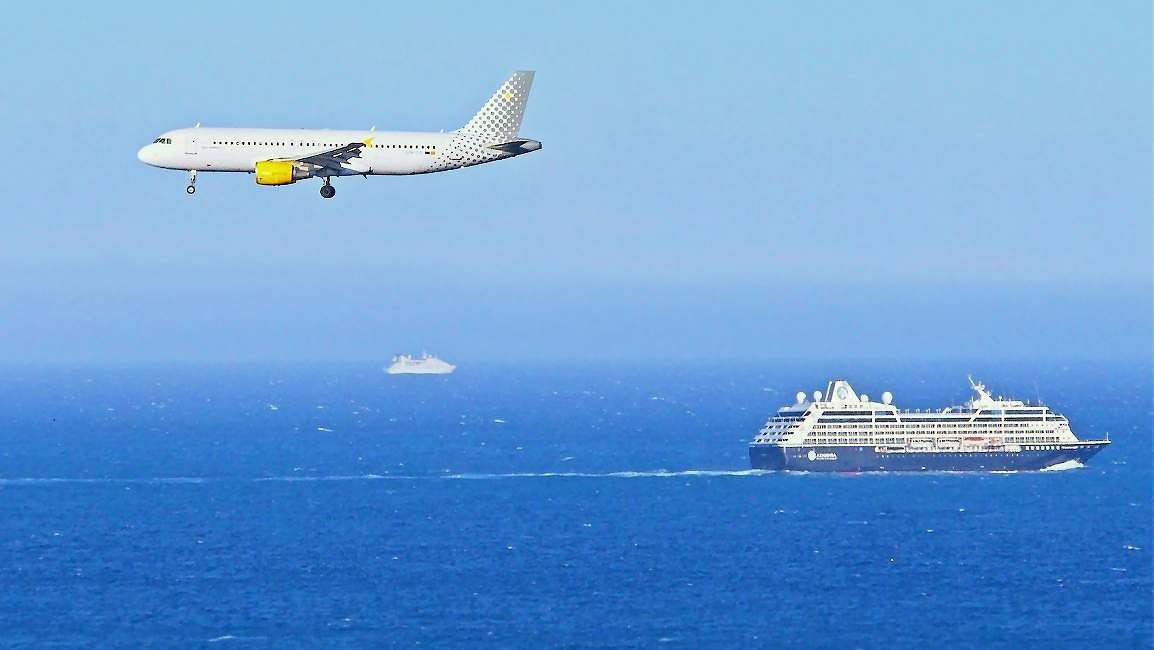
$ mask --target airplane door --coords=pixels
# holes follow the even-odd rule
[[[195,155],[199,153],[199,146],[198,137],[195,133],[191,133],[184,139],[186,140],[185,153],[189,155]]]

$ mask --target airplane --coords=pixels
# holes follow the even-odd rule
[[[335,130],[231,128],[184,128],[166,132],[138,151],[138,159],[154,167],[188,171],[189,177],[186,193],[195,194],[197,172],[254,172],[256,184],[270,186],[288,185],[309,178],[321,178],[320,195],[327,199],[336,195],[332,180],[336,176],[404,175],[440,172],[511,158],[541,149],[541,142],[520,137],[518,133],[534,75],[533,71],[516,71],[509,77],[464,127],[452,132],[400,132]]]

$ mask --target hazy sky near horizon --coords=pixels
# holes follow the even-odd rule
[[[1143,2],[713,3],[667,4],[436,3],[249,5],[96,6],[64,12],[27,3],[6,9],[0,129],[9,168],[0,178],[0,360],[380,359],[398,351],[434,350],[457,359],[511,358],[867,357],[1149,358],[1152,342],[1151,6]],[[450,130],[462,125],[514,68],[538,70],[521,133],[545,143],[542,151],[510,161],[431,176],[338,180],[338,196],[325,202],[313,180],[282,188],[257,187],[249,175],[202,175],[195,198],[184,195],[184,175],[139,164],[135,151],[165,130],[191,125]]]

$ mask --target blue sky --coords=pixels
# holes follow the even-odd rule
[[[0,128],[9,170],[1,177],[0,360],[380,359],[396,351],[428,348],[459,359],[798,357],[1149,358],[1151,335],[1151,10],[1148,3],[790,3],[690,5],[395,3],[267,6],[205,3],[140,9],[108,5],[63,14],[26,4],[6,10]],[[511,161],[427,177],[345,179],[334,201],[321,200],[312,181],[284,188],[257,187],[248,175],[204,175],[195,198],[184,196],[182,174],[148,168],[135,160],[135,150],[164,130],[193,124],[434,130],[460,127],[511,70],[538,70],[522,133],[545,143],[541,152]]]

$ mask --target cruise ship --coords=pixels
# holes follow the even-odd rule
[[[983,383],[969,379],[975,396],[965,405],[937,410],[899,410],[892,405],[892,394],[884,391],[879,402],[855,393],[849,382],[841,379],[830,381],[824,394],[815,390],[811,399],[803,392],[797,393],[796,403],[779,409],[760,430],[748,448],[753,469],[849,472],[884,471],[1002,471],[1033,470],[1080,465],[1109,444],[1109,440],[1079,440],[1073,433],[1066,418],[1043,405],[992,397]]]
[[[418,358],[408,354],[394,356],[391,364],[384,371],[389,374],[426,374],[441,375],[450,374],[456,369],[455,365],[448,363],[434,355],[424,354]]]

